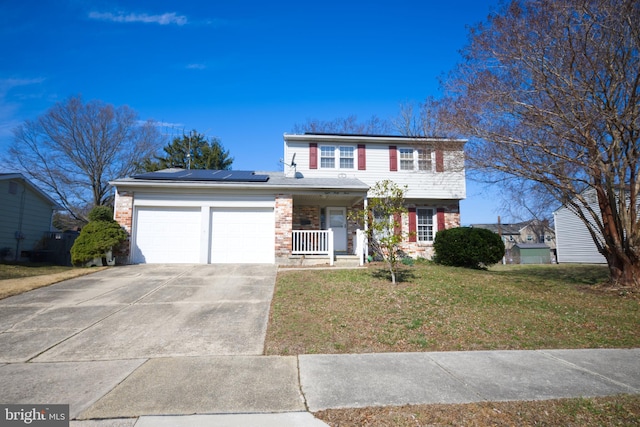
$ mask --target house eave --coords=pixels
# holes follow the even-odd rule
[[[121,180],[110,181],[109,184],[117,188],[130,189],[200,189],[223,190],[246,190],[276,192],[286,192],[303,194],[306,193],[315,193],[325,191],[343,193],[366,193],[370,189],[365,183],[354,185],[346,185],[337,183],[333,185],[329,184],[318,185],[293,182],[291,184],[283,183],[272,184],[268,183],[239,183],[227,182],[223,183],[194,181],[162,181],[152,180],[125,179]]]
[[[335,142],[354,143],[361,142],[387,144],[411,144],[440,143],[464,144],[469,141],[466,139],[423,137],[373,135],[358,135],[336,134],[313,133],[303,134],[292,134],[284,133],[284,140],[294,142],[307,142],[311,141],[326,142]]]

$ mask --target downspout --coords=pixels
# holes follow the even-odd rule
[[[20,206],[18,222],[18,229],[15,233],[16,244],[15,257],[15,261],[18,261],[20,252],[20,241],[24,239],[24,236],[22,232],[23,220],[25,203],[26,195],[26,186],[23,182],[23,189],[20,202]]]

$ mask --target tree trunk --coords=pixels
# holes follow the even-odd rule
[[[613,286],[640,289],[640,263],[630,261],[628,257],[617,256],[616,254],[611,253],[607,255],[607,259],[610,275],[610,284]]]

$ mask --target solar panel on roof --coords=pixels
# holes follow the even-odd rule
[[[195,181],[231,182],[265,182],[269,180],[269,175],[258,175],[253,171],[221,170],[181,170],[169,170],[145,173],[133,176],[134,179],[159,180]]]

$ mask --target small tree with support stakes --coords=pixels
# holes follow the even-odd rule
[[[369,193],[368,208],[360,211],[353,212],[352,218],[358,222],[368,224],[369,245],[375,254],[383,258],[390,274],[392,283],[396,285],[399,264],[401,260],[400,253],[400,245],[403,240],[403,236],[401,232],[401,215],[407,211],[404,205],[404,198],[406,191],[406,186],[400,187],[392,181],[384,180],[376,183]]]

